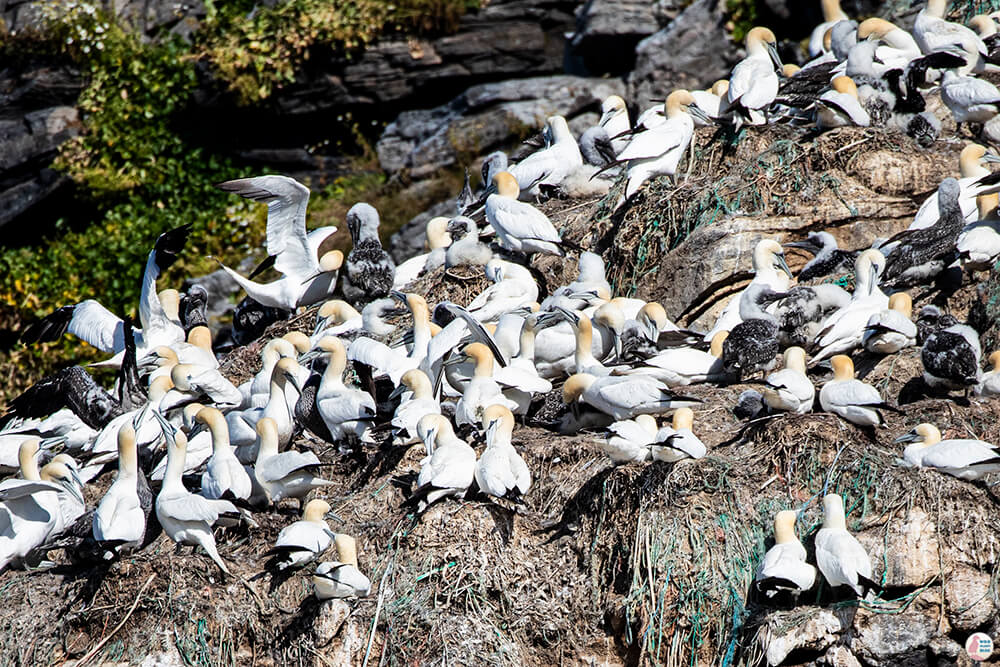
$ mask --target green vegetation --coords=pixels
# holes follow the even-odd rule
[[[726,12],[730,20],[732,32],[732,38],[735,43],[742,44],[746,35],[756,24],[758,17],[758,9],[756,0],[726,0]]]

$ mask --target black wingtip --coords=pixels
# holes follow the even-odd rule
[[[276,256],[270,255],[265,259],[248,275],[248,279],[252,280],[265,271],[273,267],[276,262]]]
[[[75,304],[61,307],[28,327],[23,331],[20,337],[21,343],[30,344],[41,342],[51,342],[56,340],[66,333],[75,310]]]
[[[178,258],[186,243],[192,229],[192,223],[188,223],[162,233],[158,238],[154,246],[155,260],[157,266],[161,272],[167,270]]]

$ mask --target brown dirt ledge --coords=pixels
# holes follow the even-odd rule
[[[328,471],[335,483],[322,494],[345,521],[334,529],[358,536],[361,565],[374,582],[371,597],[357,601],[316,604],[306,576],[296,576],[270,592],[266,577],[246,586],[281,527],[294,520],[294,505],[255,516],[261,526],[248,533],[219,534],[220,550],[236,576],[222,581],[209,560],[186,549],[179,556],[163,535],[143,552],[106,568],[74,566],[59,551],[50,554],[60,567],[48,572],[10,572],[0,576],[0,654],[4,665],[103,664],[275,665],[574,664],[754,665],[784,655],[785,664],[914,664],[963,664],[959,645],[975,630],[1000,635],[998,489],[897,466],[894,437],[921,421],[934,420],[947,437],[971,434],[994,443],[1000,438],[997,402],[922,398],[911,379],[920,374],[918,351],[867,363],[868,378],[905,412],[888,415],[889,426],[870,435],[825,414],[777,418],[744,428],[729,412],[743,386],[690,388],[706,402],[696,413],[696,430],[710,447],[709,456],[698,462],[613,467],[592,443],[593,435],[559,436],[536,422],[516,430],[515,439],[536,479],[522,506],[501,506],[479,498],[439,503],[417,522],[399,505],[423,455],[420,448],[339,456],[335,447],[301,438],[295,443],[338,463]],[[931,151],[917,151],[905,137],[868,130],[841,130],[808,142],[771,128],[751,131],[733,150],[699,133],[700,160],[680,188],[654,181],[625,214],[609,217],[607,201],[548,202],[544,207],[569,239],[604,252],[617,289],[663,300],[674,315],[691,305],[684,295],[719,298],[740,286],[697,274],[698,266],[710,263],[695,237],[721,225],[729,236],[800,235],[815,227],[829,227],[854,248],[905,225],[921,197],[954,168],[960,143],[937,143]],[[767,545],[774,511],[806,505],[799,531],[809,551],[821,518],[817,498],[826,490],[844,495],[851,527],[868,548],[889,600],[866,604],[832,600],[828,588],[793,610],[766,610],[749,593],[753,573]],[[971,308],[992,327],[992,281],[947,294],[917,295],[919,304],[934,298],[964,316]],[[419,286],[432,302],[445,297],[464,303],[475,286],[437,272]],[[223,366],[236,380],[255,372],[259,346],[235,351]],[[576,267],[540,257],[534,264],[550,286],[560,284]],[[87,490],[88,503],[95,504],[113,476],[108,472]],[[274,329],[312,329],[312,312]],[[749,259],[744,253],[728,264],[747,270]]]

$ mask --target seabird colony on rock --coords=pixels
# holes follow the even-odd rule
[[[355,203],[346,216],[352,248],[319,253],[337,227],[305,228],[309,189],[288,176],[269,175],[223,182],[224,191],[267,204],[266,261],[248,277],[222,266],[250,297],[233,316],[240,335],[252,339],[262,331],[268,309],[290,313],[320,304],[310,328],[260,341],[260,371],[236,387],[214,353],[203,288],[157,291],[157,281],[183,250],[189,225],[159,235],[144,267],[137,325],[116,316],[94,299],[61,308],[24,331],[24,342],[53,341],[68,331],[110,356],[104,364],[118,369],[115,391],[105,390],[81,367],[63,369],[11,401],[0,432],[0,471],[17,475],[0,482],[0,568],[37,566],[57,539],[71,557],[115,560],[156,540],[155,516],[169,540],[201,549],[228,575],[229,534],[215,529],[253,530],[255,514],[294,499],[303,517],[280,531],[264,570],[276,578],[308,569],[319,599],[363,596],[371,592],[354,537],[330,529],[332,482],[306,440],[326,441],[342,454],[373,446],[424,448],[405,502],[417,519],[437,503],[521,503],[534,492],[520,429],[553,390],[563,399],[555,427],[562,433],[584,433],[613,463],[694,466],[709,454],[704,416],[710,410],[693,386],[749,384],[732,410],[743,419],[828,412],[862,436],[877,439],[896,398],[855,375],[855,362],[920,347],[922,382],[931,393],[971,392],[981,401],[1000,394],[1000,351],[989,355],[990,370],[983,371],[979,334],[936,305],[925,305],[913,322],[913,300],[951,273],[991,270],[1000,255],[997,178],[987,166],[999,158],[977,143],[962,150],[958,179],[947,177],[917,211],[909,228],[866,249],[842,249],[831,231],[810,231],[804,238],[760,239],[752,252],[752,280],[735,293],[707,332],[682,329],[668,318],[669,293],[662,304],[617,295],[601,256],[568,242],[541,204],[548,196],[608,196],[617,211],[632,204],[652,177],[677,180],[697,127],[789,123],[818,133],[834,127],[893,125],[923,143],[933,142],[943,126],[926,107],[924,93],[935,84],[956,123],[989,123],[1000,111],[1000,92],[977,76],[996,61],[993,18],[979,16],[970,23],[988,39],[945,19],[944,0],[929,0],[910,33],[882,19],[851,22],[835,0],[821,0],[824,18],[809,40],[810,61],[802,67],[781,65],[773,31],[757,26],[746,34],[747,55],[728,78],[696,91],[677,90],[630,122],[629,108],[618,95],[603,100],[599,122],[577,139],[561,115],[545,119],[544,146],[515,164],[499,151],[482,164],[483,187],[477,196],[467,181],[455,216],[431,218],[425,226],[429,251],[396,266],[379,239],[379,213],[367,203]],[[755,587],[765,601],[812,590],[818,569],[829,586],[862,597],[880,592],[872,561],[847,526],[844,499],[831,492],[822,498],[823,525],[813,535],[815,568],[794,528],[804,506],[774,515],[774,546],[760,555]],[[932,469],[971,482],[1000,471],[997,446],[974,438],[944,438],[938,426],[923,422],[896,438],[903,466]],[[415,292],[422,276],[441,267],[479,269],[493,283],[463,306]],[[540,290],[533,254],[576,267],[577,278],[546,295]],[[82,489],[103,472],[116,469],[114,480],[87,516]],[[813,255],[795,280],[785,259],[785,247]],[[853,287],[803,282],[833,279],[853,269]],[[271,267],[282,277],[265,284],[254,279]],[[80,520],[89,529],[64,536]]]

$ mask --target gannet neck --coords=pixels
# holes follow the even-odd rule
[[[798,541],[794,529],[797,513],[792,510],[786,510],[776,513],[774,520],[774,532],[776,544],[786,544],[793,543]]]
[[[206,407],[200,411],[196,416],[196,421],[207,425],[211,433],[213,452],[224,454],[231,451],[228,425],[224,417],[220,411],[211,407]]]
[[[566,119],[562,116],[550,116],[547,121],[554,143],[572,142],[575,143],[575,140],[568,126]]]
[[[187,338],[187,342],[213,354],[211,330],[206,326],[200,325],[192,328],[188,334]]]
[[[522,327],[519,337],[519,349],[517,357],[523,359],[533,362],[535,357],[535,341],[536,337],[535,326],[535,319],[533,316],[526,319]]]
[[[159,376],[151,382],[147,395],[147,401],[150,406],[158,407],[174,384],[171,376]]]
[[[824,516],[823,529],[846,530],[846,519],[844,510],[843,499],[838,494],[828,494],[823,498]]]
[[[587,315],[580,313],[576,325],[576,336],[575,359],[578,368],[583,367],[594,360],[592,352],[592,347],[593,337],[591,321]]]
[[[980,220],[984,220],[995,216],[998,206],[1000,206],[1000,192],[986,195],[979,195],[977,198],[977,206]]]
[[[427,347],[432,337],[430,329],[430,315],[428,306],[424,298],[416,294],[407,294],[407,301],[413,320],[413,345],[411,357],[416,358],[426,357]]]
[[[712,338],[710,345],[710,353],[717,358],[722,359],[724,342],[728,338],[730,331],[718,331]]]
[[[497,194],[503,197],[513,199],[517,199],[520,192],[519,186],[513,175],[505,171],[501,171],[493,176],[493,183],[495,186]]]
[[[693,422],[694,414],[692,409],[687,407],[681,407],[676,410],[673,416],[672,425],[675,430],[679,430],[684,429],[691,430],[693,426]]]
[[[848,15],[841,8],[839,0],[821,0],[821,7],[824,19],[824,22],[829,22],[849,19]]]
[[[475,366],[474,377],[479,378],[490,378],[493,374],[493,359],[492,352],[484,345],[480,343],[472,343],[467,345],[464,352],[467,358],[473,361]]]
[[[164,289],[158,293],[158,298],[165,314],[167,318],[173,321],[179,321],[180,317],[179,311],[180,301],[180,293],[175,289]]]
[[[563,389],[563,402],[568,405],[578,400],[583,393],[596,381],[596,377],[586,373],[578,373],[569,377],[564,384]]]
[[[784,367],[805,374],[806,370],[806,359],[805,350],[800,347],[794,346],[786,349],[784,356]]]
[[[947,5],[947,0],[928,0],[927,5],[924,11],[928,14],[937,18],[944,19]]]
[[[321,380],[324,386],[331,386],[340,387],[344,386],[343,379],[343,374],[346,369],[347,357],[346,351],[342,343],[338,338],[331,336],[326,336],[320,342],[320,349],[328,355],[328,363]]]
[[[993,371],[1000,372],[1000,351],[995,351],[991,353],[988,359]]]
[[[334,540],[336,547],[339,562],[358,568],[358,564],[356,540],[352,537],[341,533],[337,533]]]
[[[134,430],[130,425],[126,424],[119,431],[117,440],[119,460],[118,463],[118,471],[119,477],[137,477],[138,465],[136,443],[135,439],[136,435]]]
[[[969,20],[969,25],[976,31],[980,38],[984,38],[989,37],[997,33],[997,29],[996,24],[993,19],[986,15],[978,15]]]
[[[278,434],[277,425],[275,421],[268,417],[264,417],[258,420],[255,431],[258,433],[258,453],[256,461],[258,464],[263,461],[278,454],[279,441]]]
[[[725,79],[721,79],[712,84],[711,92],[718,97],[722,97],[727,95],[729,86],[729,81]]]
[[[413,399],[421,400],[433,398],[433,389],[429,379],[425,373],[418,369],[412,369],[405,372],[401,378],[401,382],[413,392]]]
[[[834,379],[838,381],[854,380],[854,367],[853,362],[849,356],[845,355],[837,355],[831,358],[831,364],[834,370]]]
[[[167,462],[161,493],[186,492],[182,482],[182,477],[185,463],[187,439],[183,431],[178,431],[174,436],[174,442],[168,445]]]
[[[21,478],[28,481],[40,481],[38,462],[36,457],[39,450],[40,439],[36,438],[29,438],[22,442],[20,446],[18,456]]]
[[[303,333],[299,331],[289,331],[282,336],[282,340],[286,341],[292,346],[293,350],[291,354],[282,354],[283,357],[293,358],[300,354],[304,354],[311,349],[311,344],[309,338]]]

